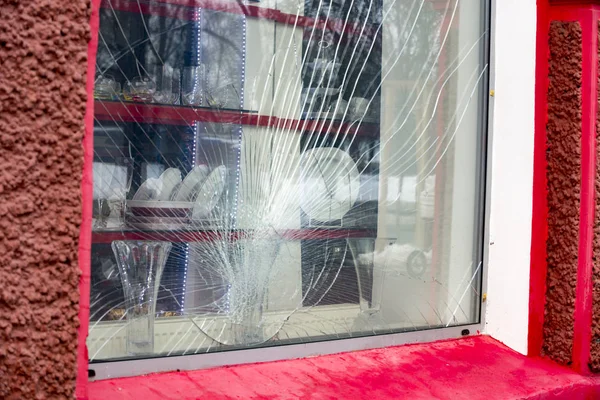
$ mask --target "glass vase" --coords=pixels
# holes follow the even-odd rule
[[[118,266],[125,299],[127,326],[126,324],[126,350],[128,354],[133,355],[151,354],[154,350],[154,322],[156,311],[156,302],[160,281],[171,246],[171,242],[145,241],[113,241],[112,247]]]

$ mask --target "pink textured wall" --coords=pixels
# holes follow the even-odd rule
[[[581,174],[581,85],[582,63],[582,29],[578,22],[553,21],[550,25],[549,34],[549,71],[547,141],[548,221],[546,301],[543,331],[544,339],[541,353],[563,364],[570,364],[572,360],[574,315],[578,260]]]
[[[70,398],[74,396],[77,371],[79,289],[78,242],[81,219],[81,178],[83,162],[82,143],[86,105],[87,44],[89,37],[89,0],[60,1],[44,0],[25,2],[13,0],[0,0],[0,177],[0,399]]]

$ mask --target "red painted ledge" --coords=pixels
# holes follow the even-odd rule
[[[131,378],[113,379],[89,383],[90,400],[152,399],[209,399],[213,400],[236,399],[452,399],[570,399],[600,399],[600,378],[586,377],[546,360],[522,356],[486,335],[461,339],[354,352],[303,359],[219,368],[207,370],[158,374]]]

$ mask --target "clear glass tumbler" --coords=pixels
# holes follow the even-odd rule
[[[126,101],[143,102],[152,102],[154,94],[156,90],[156,84],[153,79],[147,76],[141,77],[138,76],[126,82],[125,86],[123,90],[123,96]]]
[[[115,162],[109,188],[108,198],[108,202],[110,213],[105,224],[107,228],[122,228],[124,225],[124,215],[126,199],[131,186],[133,175],[134,162],[133,158],[125,157],[115,158]]]
[[[180,70],[169,65],[163,65],[160,73],[156,73],[157,89],[153,97],[154,102],[161,104],[179,104],[180,82]]]

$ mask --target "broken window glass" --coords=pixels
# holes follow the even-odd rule
[[[328,0],[239,2],[222,0],[102,0],[95,84],[93,231],[89,355],[92,362],[139,357],[181,355],[404,332],[469,324],[479,322],[486,95],[487,76],[485,6],[481,0]]]

